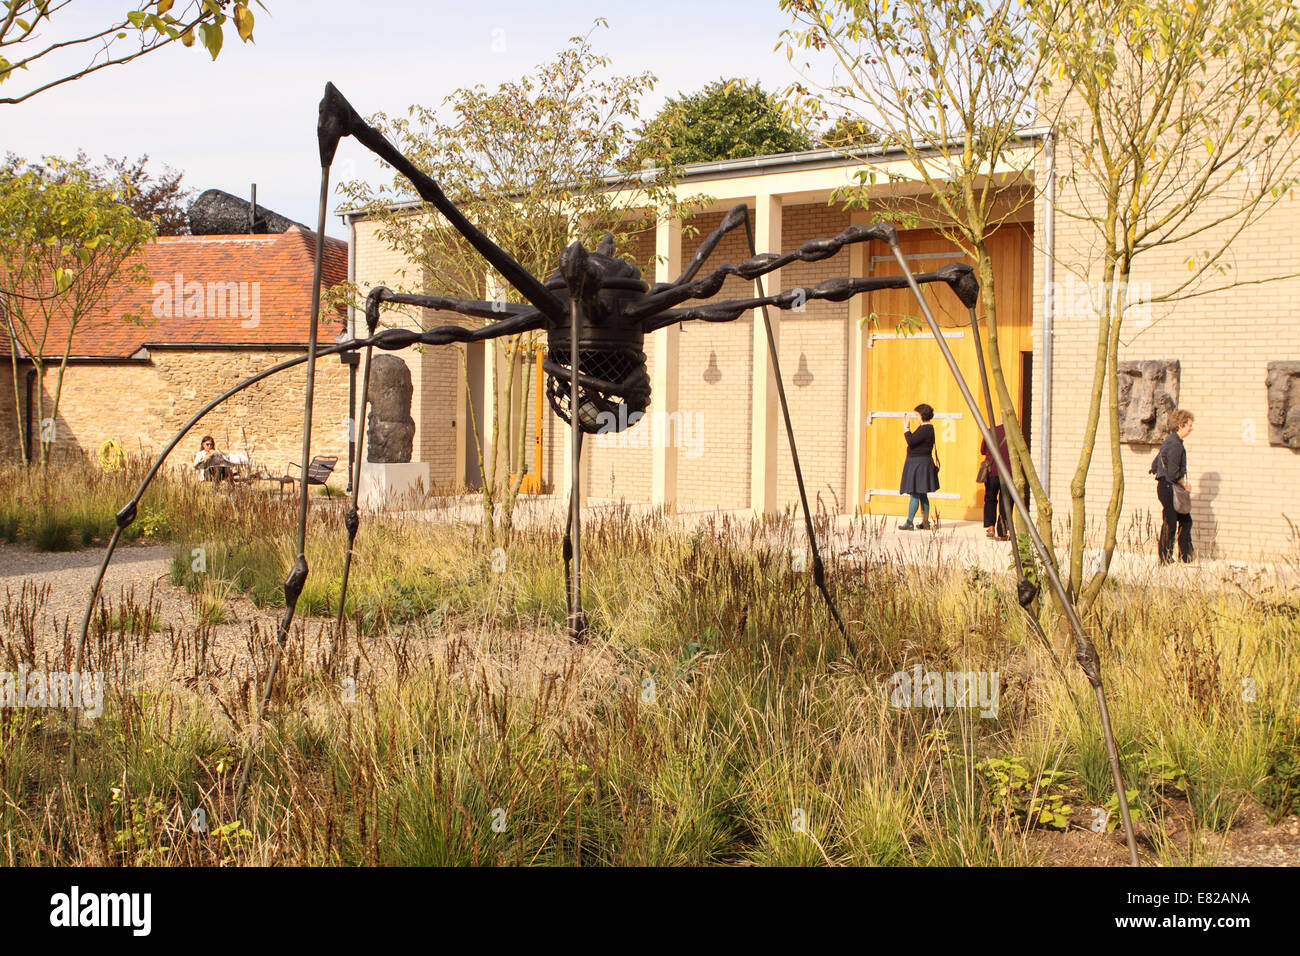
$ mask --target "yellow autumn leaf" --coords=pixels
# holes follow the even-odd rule
[[[166,14],[172,7],[174,3],[174,0],[157,0],[156,9],[157,7],[157,15],[161,16]]]
[[[235,7],[235,27],[239,32],[239,39],[246,43],[252,38],[252,11],[246,7]]]
[[[254,18],[252,13],[246,6],[240,5],[235,8],[234,14],[237,30],[241,39],[246,42],[252,37]]]

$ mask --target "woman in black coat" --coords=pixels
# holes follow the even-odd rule
[[[933,458],[935,431],[931,421],[934,416],[934,410],[929,404],[921,403],[904,418],[904,435],[908,448],[900,484],[900,492],[910,496],[909,509],[907,521],[899,526],[900,530],[928,529],[930,508],[928,495],[939,488],[938,471]],[[918,507],[922,510],[922,521],[918,526],[913,523]],[[914,421],[920,426],[913,431]]]
[[[1157,477],[1157,496],[1162,508],[1162,526],[1158,542],[1159,560],[1161,564],[1172,564],[1175,539],[1177,539],[1180,560],[1185,563],[1193,561],[1194,557],[1191,535],[1192,518],[1190,514],[1180,512],[1175,505],[1175,484],[1191,496],[1188,482],[1187,459],[1184,440],[1192,430],[1194,416],[1185,410],[1175,409],[1169,416],[1170,431],[1152,464],[1149,472]]]

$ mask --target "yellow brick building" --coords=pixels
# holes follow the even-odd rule
[[[832,513],[901,514],[907,501],[896,493],[904,450],[899,416],[922,401],[934,405],[942,468],[935,504],[942,518],[969,520],[980,517],[978,432],[928,332],[910,333],[899,326],[920,315],[909,295],[892,291],[858,296],[844,303],[813,301],[801,312],[772,310],[785,384],[809,493],[815,504]],[[1300,284],[1289,280],[1253,285],[1137,315],[1123,341],[1120,359],[1178,359],[1182,369],[1179,405],[1197,414],[1197,429],[1189,443],[1196,541],[1201,556],[1251,559],[1295,552],[1285,513],[1300,512],[1300,463],[1290,449],[1269,445],[1264,381],[1268,361],[1300,359],[1300,326],[1287,312]],[[797,490],[767,357],[762,317],[751,313],[731,323],[687,322],[649,335],[646,348],[653,387],[651,421],[586,444],[584,488],[589,500],[626,500],[681,510],[746,509],[771,513],[798,506]],[[1066,516],[1091,381],[1097,324],[1065,278],[1087,268],[1090,244],[1084,227],[1039,189],[991,243],[999,295],[999,339],[1009,387],[1060,519]],[[711,196],[687,239],[677,226],[663,225],[634,252],[647,282],[672,280],[728,208],[743,201],[752,211],[758,252],[788,250],[872,217],[831,203],[832,192],[853,181],[859,167],[828,150],[690,166],[678,188],[681,198]],[[416,456],[428,462],[436,488],[472,487],[477,478],[459,355],[449,347],[405,354],[415,381]],[[1290,198],[1242,240],[1236,264],[1240,280],[1250,283],[1293,269],[1300,256],[1295,200]],[[1120,526],[1121,548],[1150,549],[1160,513],[1147,469],[1155,447],[1124,444],[1127,494]],[[832,277],[898,273],[886,247],[858,244],[829,259],[789,266],[764,278],[766,291],[810,286]],[[351,237],[354,274],[363,292],[380,283],[415,288],[420,270],[378,241],[374,221],[344,212]],[[562,493],[568,485],[568,429],[544,408],[538,482],[543,492]],[[956,297],[941,287],[929,297],[978,397],[971,331]],[[902,243],[913,271],[929,270],[964,257],[936,231],[903,230]],[[1099,526],[1111,488],[1104,418],[1086,497]],[[490,345],[470,348],[471,393],[482,415]],[[734,230],[716,250],[704,270],[749,257],[743,230]],[[1144,265],[1155,274],[1181,268],[1188,251],[1174,247]],[[730,276],[715,299],[751,297],[754,283]],[[1039,135],[1024,148],[1038,154],[1033,179],[1041,185],[1049,172]],[[876,163],[907,175],[903,156],[883,154]],[[423,315],[423,326],[456,320],[450,315]],[[1049,270],[1059,284],[1046,296]]]

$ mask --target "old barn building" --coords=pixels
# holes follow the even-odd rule
[[[115,442],[127,453],[156,453],[200,406],[246,377],[305,351],[309,326],[315,236],[289,223],[285,232],[248,235],[201,235],[159,238],[141,251],[149,277],[141,283],[119,281],[108,289],[99,312],[80,321],[74,331],[57,415],[44,422],[36,421],[35,389],[42,389],[48,411],[68,330],[55,319],[48,334],[44,381],[38,382],[32,362],[20,352],[17,371],[19,409],[15,415],[13,384],[0,389],[0,454],[19,456],[19,420],[24,442],[33,450],[43,440],[54,457],[70,451],[94,454],[107,442]],[[301,455],[303,367],[255,385],[206,417],[173,456],[173,463],[188,464],[202,434],[212,434],[221,450],[248,455],[254,464],[278,475]],[[348,369],[333,357],[318,364],[315,450],[347,460]],[[326,239],[322,285],[326,289],[346,278],[346,244]],[[322,320],[319,336],[326,344],[343,329],[343,315],[332,310]]]

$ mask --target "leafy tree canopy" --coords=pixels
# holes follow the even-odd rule
[[[115,189],[120,193],[121,199],[139,219],[152,223],[158,236],[188,235],[189,231],[187,209],[193,190],[182,187],[181,181],[184,174],[164,164],[161,170],[156,172],[148,169],[149,155],[145,153],[132,162],[125,157],[106,156],[104,165],[91,168],[105,188]],[[88,157],[79,152],[78,163],[88,162]]]
[[[776,98],[757,83],[734,78],[712,82],[697,93],[670,98],[660,112],[646,124],[634,152],[636,161],[676,165],[800,151],[813,148],[815,144],[811,136],[784,116]]]
[[[879,144],[883,141],[880,131],[865,121],[851,116],[840,116],[819,138],[821,146],[848,151]]]
[[[106,156],[102,164],[95,164],[84,150],[79,150],[74,161],[69,162],[55,158],[42,162],[28,162],[10,152],[0,164],[0,182],[13,180],[25,172],[51,183],[67,184],[71,178],[75,182],[93,183],[103,194],[115,197],[112,201],[122,204],[137,218],[152,225],[157,236],[185,235],[189,233],[187,211],[188,203],[193,191],[182,187],[181,182],[184,174],[166,165],[158,172],[149,169],[149,157],[146,153],[133,161],[123,157]]]

